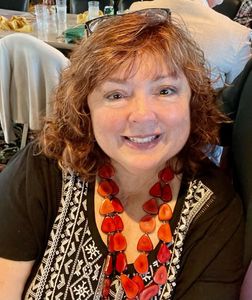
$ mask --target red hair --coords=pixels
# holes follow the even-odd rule
[[[94,140],[91,118],[87,102],[87,97],[94,89],[98,85],[127,62],[129,73],[136,59],[143,54],[152,55],[158,62],[167,64],[168,69],[175,74],[182,71],[188,80],[192,93],[190,104],[191,124],[190,135],[184,147],[177,156],[181,166],[178,172],[182,171],[191,176],[199,169],[206,155],[203,150],[209,145],[217,144],[220,124],[225,118],[219,111],[216,104],[214,91],[211,86],[203,54],[186,30],[173,19],[154,23],[150,23],[147,16],[132,14],[114,17],[105,22],[87,39],[82,41],[74,50],[70,58],[71,66],[63,72],[61,80],[54,97],[54,111],[51,117],[46,119],[39,137],[39,144],[44,154],[57,160],[62,168],[70,168],[86,179],[92,179],[100,165],[109,159]]]

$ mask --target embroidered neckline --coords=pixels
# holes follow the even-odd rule
[[[104,277],[101,271],[102,266],[97,263],[102,256],[91,236],[88,221],[86,218],[87,212],[87,205],[88,183],[83,181],[73,173],[69,174],[63,173],[62,194],[61,203],[53,226],[45,253],[37,273],[34,278],[25,296],[25,300],[38,300],[46,298],[55,300],[58,296],[61,300],[76,299],[77,294],[84,285],[88,288],[85,299],[92,299],[96,300],[100,299],[101,294],[102,284]],[[188,230],[195,217],[203,206],[211,200],[213,192],[199,180],[195,180],[190,183],[181,213],[179,222],[174,233],[174,252],[172,256],[167,283],[162,292],[156,299],[171,299],[176,285],[176,278],[179,270],[181,254],[185,237]],[[89,246],[97,252],[97,256],[90,260],[84,268],[78,265],[78,255],[84,252],[84,258],[87,259],[87,252]],[[112,284],[115,289],[111,293],[111,299],[120,300],[124,298],[123,291],[116,279]],[[93,280],[97,281],[97,285],[94,291],[90,279],[87,275],[92,271]],[[77,281],[72,281],[73,275],[78,273]],[[70,222],[62,222],[68,218]],[[152,272],[152,264],[150,268]],[[153,264],[155,267],[155,260]]]

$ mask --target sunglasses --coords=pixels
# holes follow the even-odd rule
[[[105,22],[109,19],[114,18],[119,18],[128,15],[134,14],[146,17],[149,20],[150,24],[155,24],[166,21],[166,20],[170,20],[171,14],[171,13],[170,9],[162,8],[147,8],[149,9],[144,9],[132,12],[127,12],[123,14],[117,15],[106,15],[90,20],[85,23],[85,27],[87,36],[88,37],[95,31],[98,26]]]

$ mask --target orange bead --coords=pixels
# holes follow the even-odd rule
[[[111,213],[114,212],[114,207],[111,202],[108,198],[105,198],[102,202],[101,206],[100,207],[99,211],[101,215],[106,215]]]
[[[170,205],[165,203],[160,206],[158,216],[160,221],[169,221],[172,217],[172,210],[170,206]]]
[[[105,217],[103,220],[101,227],[101,229],[103,232],[107,234],[107,233],[111,233],[115,231],[116,231],[116,225],[113,218],[111,217]]]
[[[149,252],[153,250],[153,245],[151,240],[149,236],[145,234],[143,235],[142,235],[138,242],[137,246],[137,250],[140,252]]]
[[[142,277],[138,275],[136,275],[131,279],[136,283],[137,283],[139,290],[138,294],[139,293],[141,293],[141,292],[144,288],[145,287],[144,284]]]
[[[140,220],[139,225],[141,230],[145,233],[150,233],[154,231],[155,230],[156,222],[155,218],[154,218],[150,215],[146,215]]]
[[[137,293],[138,295],[139,289],[137,283],[132,280],[127,276],[125,274],[121,274],[120,277],[121,283],[127,297],[131,299],[136,297]]]
[[[113,191],[113,187],[109,181],[107,180],[103,180],[105,181],[101,181],[98,186],[97,192],[103,197],[107,197],[111,195],[112,195]]]
[[[119,252],[116,257],[116,261],[115,266],[117,272],[120,273],[124,272],[126,270],[127,266],[127,260],[126,256],[124,252]]]
[[[126,239],[125,238],[123,234],[119,232],[117,233],[115,233],[113,237],[114,251],[124,251],[126,249],[127,245]]]
[[[158,238],[163,241],[163,242],[168,243],[172,241],[172,235],[170,227],[171,226],[167,223],[161,225],[158,231]]]
[[[149,265],[147,255],[145,253],[141,253],[137,258],[134,263],[134,267],[136,271],[140,274],[144,274],[148,272],[148,269]]]

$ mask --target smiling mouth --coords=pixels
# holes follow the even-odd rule
[[[143,137],[129,137],[125,136],[124,138],[129,141],[133,143],[142,144],[150,143],[156,140],[160,137],[160,134],[156,135],[154,135]]]

